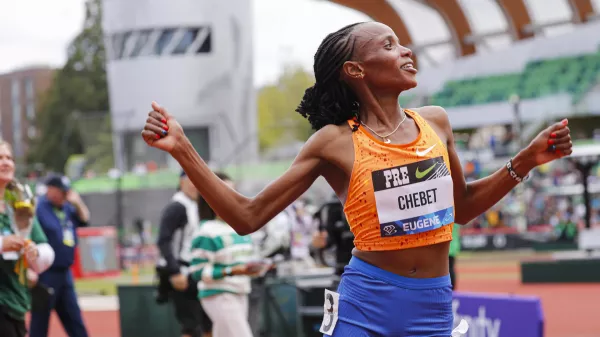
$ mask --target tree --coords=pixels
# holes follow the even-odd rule
[[[39,131],[38,136],[32,140],[32,145],[27,157],[28,163],[43,163],[47,169],[62,172],[67,159],[72,155],[85,153],[87,140],[99,137],[103,128],[96,128],[96,135],[90,133],[94,129],[80,130],[80,119],[91,113],[95,114],[102,113],[106,114],[105,119],[110,119],[108,94],[105,65],[106,60],[101,23],[101,0],[87,0],[85,4],[86,13],[82,31],[75,38],[70,44],[67,50],[68,58],[65,65],[56,73],[51,87],[42,99],[38,111],[36,125]],[[112,158],[112,144],[104,141],[103,146],[110,146],[110,151],[99,151]]]
[[[295,111],[303,96],[306,89],[314,84],[314,77],[309,73],[300,67],[286,67],[276,84],[263,87],[259,90],[257,99],[258,105],[258,116],[259,142],[261,150],[265,150],[276,146],[280,146],[295,141],[304,141],[308,139],[313,132],[310,125],[307,120]]]

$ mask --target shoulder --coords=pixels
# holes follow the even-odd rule
[[[449,140],[452,135],[452,129],[447,111],[443,107],[439,106],[425,106],[420,108],[410,109],[416,112],[422,117],[437,130],[442,131]]]
[[[175,216],[182,216],[186,215],[186,210],[185,206],[181,203],[176,201],[172,201],[164,208],[163,213],[164,216],[172,217]]]
[[[439,106],[426,106],[418,108],[412,110],[417,112],[421,116],[429,122],[431,123],[435,123],[437,126],[446,128],[446,127],[450,126],[450,123],[447,111],[443,107]]]
[[[172,201],[165,207],[165,211],[181,211],[185,212],[186,208],[185,207],[181,202],[177,201]]]
[[[342,147],[352,144],[352,140],[351,136],[352,132],[348,124],[345,122],[339,125],[328,125],[315,132],[306,142],[301,152],[301,155],[315,157],[321,159],[329,160],[332,154],[338,153],[343,150]]]
[[[319,149],[339,139],[345,135],[351,133],[351,130],[347,124],[348,123],[344,123],[340,125],[328,125],[322,128],[313,134],[309,139],[306,144],[308,146]]]
[[[42,209],[48,206],[49,204],[49,202],[45,196],[39,196],[36,201],[36,212],[38,209]]]

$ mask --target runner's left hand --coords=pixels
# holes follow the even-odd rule
[[[566,119],[554,124],[539,133],[535,139],[530,144],[527,149],[533,160],[536,166],[538,166],[559,158],[570,155],[572,152],[572,143],[570,133],[568,126],[568,120]]]

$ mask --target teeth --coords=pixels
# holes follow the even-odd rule
[[[402,69],[409,69],[413,68],[413,65],[411,64],[407,64],[403,66],[402,65]]]

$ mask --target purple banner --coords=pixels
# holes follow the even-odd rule
[[[469,329],[465,337],[543,337],[543,314],[540,300],[536,297],[526,297],[507,295],[469,293],[455,292],[453,298],[454,327],[463,319],[469,324]]]

